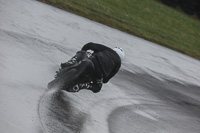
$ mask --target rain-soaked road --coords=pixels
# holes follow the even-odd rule
[[[141,39],[74,15],[44,4],[33,0],[0,0],[0,7],[0,82],[0,132],[5,133],[65,133],[144,133],[198,133],[200,130],[200,74],[199,61],[189,57]],[[59,64],[67,60],[86,43],[91,41],[101,43],[111,47],[118,46],[123,47],[126,53],[126,57],[119,72],[109,83],[104,85],[102,91],[96,94],[85,90],[78,93],[68,93],[63,91],[47,90],[46,86],[53,78],[55,71],[59,68]]]

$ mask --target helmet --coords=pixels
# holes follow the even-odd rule
[[[112,49],[119,55],[119,56],[122,61],[124,58],[125,54],[122,48],[116,47]]]

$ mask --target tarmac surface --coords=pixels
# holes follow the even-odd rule
[[[200,61],[155,44],[89,20],[69,13],[34,0],[0,0],[0,7],[0,78],[0,133],[51,133],[102,133],[199,133],[200,127]],[[56,70],[58,70],[60,63],[67,60],[87,42],[92,42],[101,43],[111,47],[118,46],[122,47],[126,53],[126,57],[119,72],[109,83],[104,85],[101,92],[95,94],[87,90],[83,90],[77,93],[68,93],[64,91],[52,90],[47,90],[47,84],[52,80]]]

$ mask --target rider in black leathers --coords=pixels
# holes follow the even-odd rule
[[[118,71],[121,66],[121,62],[124,56],[124,51],[120,48],[115,47],[117,48],[112,49],[104,45],[90,42],[86,44],[82,47],[81,51],[78,51],[75,56],[71,58],[68,62],[62,63],[61,64],[61,69],[63,69],[72,65],[78,62],[80,62],[79,67],[79,69],[82,69],[80,73],[78,73],[77,77],[86,75],[89,73],[91,74],[91,78],[87,82],[77,85],[74,87],[74,90],[70,90],[76,92],[82,89],[87,89],[92,91],[96,93],[100,91],[103,83],[107,83]],[[92,50],[93,52],[91,56],[87,58],[84,57],[86,57],[86,53],[88,50]]]

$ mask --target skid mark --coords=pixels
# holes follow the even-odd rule
[[[52,91],[47,91],[42,97],[39,104],[38,109],[39,116],[41,124],[42,127],[45,133],[63,133],[61,132],[70,133],[78,133],[81,131],[85,118],[85,114],[80,111],[70,103],[70,99],[68,99],[67,95],[65,95],[63,91],[56,91],[58,92]]]

